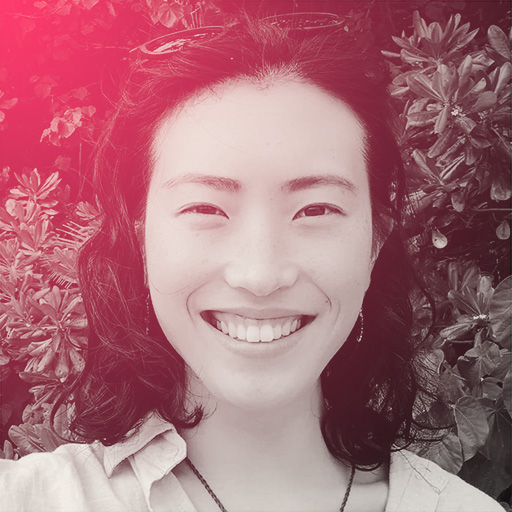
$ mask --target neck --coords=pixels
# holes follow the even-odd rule
[[[187,442],[189,458],[198,466],[210,475],[218,472],[220,460],[224,472],[238,475],[250,473],[253,477],[259,473],[268,477],[270,471],[282,478],[298,478],[300,472],[306,480],[318,471],[324,471],[323,477],[327,466],[334,467],[338,465],[327,449],[321,432],[320,421],[323,404],[319,385],[309,396],[299,397],[291,403],[263,411],[260,409],[252,411],[238,408],[222,402],[208,403],[206,407],[207,415],[196,428],[181,433]]]
[[[189,457],[226,508],[231,511],[250,512],[257,510],[263,512],[277,511],[294,512],[298,510],[319,511],[338,511],[349,486],[351,469],[337,461],[328,451],[321,432],[321,415],[323,408],[323,400],[319,384],[309,396],[300,397],[284,405],[254,410],[241,409],[226,403],[209,401],[203,402],[208,414],[196,428],[180,432],[187,442]],[[186,464],[181,464],[176,473],[198,510],[218,510],[212,498]],[[372,484],[371,510],[383,510],[387,496],[386,476],[381,469],[375,472],[356,475],[354,484]],[[365,494],[359,500],[363,510],[367,499],[369,486],[365,486]]]

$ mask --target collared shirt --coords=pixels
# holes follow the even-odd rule
[[[108,447],[95,443],[89,445],[69,444],[58,447],[54,452],[27,455],[18,461],[0,460],[0,512],[197,512],[190,499],[173,473],[173,469],[186,458],[186,443],[173,426],[154,415],[149,417],[139,432],[121,443]],[[391,454],[388,497],[385,512],[503,512],[503,508],[491,498],[454,475],[448,473],[435,464],[406,451]]]

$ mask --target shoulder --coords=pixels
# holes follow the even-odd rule
[[[149,493],[154,483],[168,474],[185,456],[186,450],[185,443],[172,425],[152,415],[145,422],[140,429],[133,432],[125,441],[106,447],[97,442],[92,444],[65,444],[50,453],[37,453],[24,456],[18,461],[0,460],[0,510],[8,512],[100,512],[141,512],[149,509]]]
[[[436,464],[409,451],[405,450],[391,454],[390,480],[388,504],[385,512],[503,512],[503,508],[493,499],[486,494],[467,483],[457,476],[446,471]]]
[[[80,470],[86,467],[98,466],[100,463],[96,448],[92,445],[78,444],[66,444],[59,447],[52,452],[48,452],[34,453],[27,455],[16,461],[6,460],[0,461],[0,484],[15,478],[20,481],[26,478],[31,479],[51,479],[53,473],[58,471],[59,475],[65,475],[71,472],[75,469]]]
[[[65,478],[75,472],[99,466],[101,463],[93,445],[77,444],[66,444],[59,447],[52,452],[33,453],[25,456],[16,461],[8,460],[0,460],[0,484],[2,485],[15,479],[17,483],[21,483],[25,480],[51,480],[54,475],[58,472],[59,476]]]
[[[82,508],[83,498],[93,480],[100,487],[105,484],[106,477],[101,460],[93,445],[69,444],[59,447],[51,453],[35,453],[27,455],[16,461],[8,460],[0,460],[0,494],[2,498],[2,504],[8,512],[36,510],[42,511],[79,510],[87,510],[86,506]]]

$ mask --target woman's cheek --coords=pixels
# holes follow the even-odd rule
[[[196,280],[208,270],[215,258],[212,248],[208,246],[203,237],[181,228],[171,225],[167,225],[147,234],[147,242],[146,246],[147,254],[148,273],[154,287],[167,293],[175,293],[189,287]]]

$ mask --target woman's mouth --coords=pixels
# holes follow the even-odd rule
[[[274,318],[256,319],[230,313],[225,313],[217,311],[205,311],[201,313],[203,319],[219,331],[237,340],[253,343],[275,341],[286,337],[302,328],[313,320],[313,316],[302,315]]]

